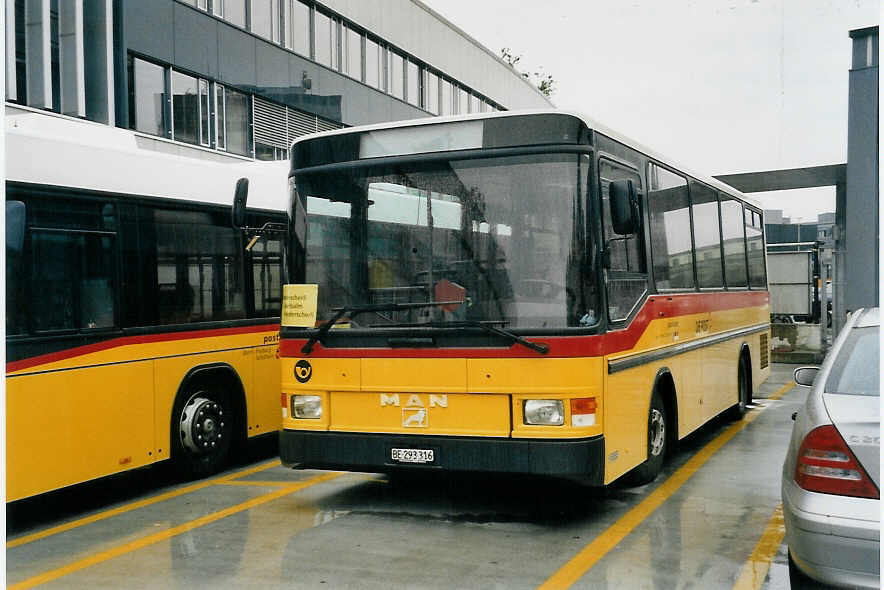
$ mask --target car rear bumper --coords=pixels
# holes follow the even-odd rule
[[[591,485],[602,485],[604,474],[604,440],[603,436],[581,439],[553,440],[442,436],[412,436],[339,432],[321,432],[282,430],[280,434],[280,456],[283,464],[289,467],[380,472],[411,469],[498,473],[529,474],[578,479]],[[391,461],[392,448],[417,449],[431,449],[434,453],[434,462],[426,464],[406,464]]]
[[[880,525],[878,520],[846,518],[806,511],[798,507],[801,494],[813,494],[800,488],[792,482],[786,481],[783,485],[783,510],[786,532],[785,539],[796,566],[809,577],[830,585],[865,588],[880,588]],[[878,506],[880,501],[868,500]],[[834,496],[836,503],[839,497]]]

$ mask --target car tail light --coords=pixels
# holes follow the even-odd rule
[[[825,425],[812,430],[804,439],[799,450],[795,474],[795,481],[802,488],[810,491],[838,495],[879,499],[879,491],[867,474],[833,425]]]

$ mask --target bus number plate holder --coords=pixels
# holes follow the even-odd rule
[[[423,464],[432,463],[435,461],[435,453],[433,449],[413,449],[391,448],[391,460],[398,463]]]

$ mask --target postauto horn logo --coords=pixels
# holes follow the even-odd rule
[[[312,375],[312,365],[306,360],[300,360],[295,364],[294,371],[294,376],[299,383],[305,383],[309,381]]]

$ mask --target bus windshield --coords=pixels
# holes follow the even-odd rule
[[[442,325],[467,322],[494,322],[514,328],[555,329],[592,326],[598,317],[595,259],[586,226],[588,155],[557,153],[498,157],[373,164],[295,175],[295,191],[306,203],[309,222],[307,249],[306,280],[319,285],[318,323],[330,320],[336,307],[396,303],[449,302],[442,304],[372,312],[353,318],[353,327],[368,328]]]

